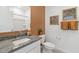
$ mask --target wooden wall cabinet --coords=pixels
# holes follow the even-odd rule
[[[66,30],[78,30],[78,21],[62,21],[61,24],[61,29]]]
[[[66,21],[62,21],[61,24],[61,29],[66,30],[68,30],[68,22]]]
[[[70,21],[69,23],[71,31],[72,30],[77,30],[78,28],[78,21]]]

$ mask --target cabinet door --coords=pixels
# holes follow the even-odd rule
[[[41,40],[37,41],[26,46],[13,52],[14,53],[32,53],[30,51],[35,51],[33,53],[36,53],[36,50],[35,48],[39,46],[40,46],[40,41]],[[37,49],[38,50],[37,53],[39,51],[40,47]]]
[[[35,48],[28,52],[29,53],[40,53],[40,48],[42,47],[38,46],[37,47],[33,47]]]
[[[77,30],[78,28],[78,21],[70,21],[69,23],[71,31],[72,30]]]
[[[63,21],[62,23],[61,21],[61,29],[66,30],[68,30],[68,22],[67,21]]]

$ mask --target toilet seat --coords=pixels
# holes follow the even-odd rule
[[[45,35],[41,35],[38,37],[41,37],[41,41],[40,41],[43,46],[48,49],[54,49],[55,48],[55,44],[54,44],[50,42],[45,41]]]
[[[52,43],[48,42],[44,42],[43,44],[45,48],[50,49],[54,49],[55,47],[56,46]]]

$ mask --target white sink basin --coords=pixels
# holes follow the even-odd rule
[[[15,46],[21,45],[25,43],[26,44],[30,42],[31,40],[32,39],[25,38],[23,39],[16,40],[12,42]]]

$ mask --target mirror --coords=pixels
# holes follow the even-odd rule
[[[30,24],[31,12],[31,8],[28,6],[0,6],[0,32],[9,32],[21,30],[25,30],[30,29]]]

